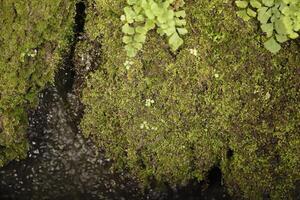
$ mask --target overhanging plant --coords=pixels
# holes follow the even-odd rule
[[[295,39],[299,37],[300,23],[300,0],[239,0],[235,1],[236,5],[241,9],[237,13],[237,15],[246,21],[250,20],[252,18],[256,18],[259,20],[261,29],[266,35],[268,39],[264,44],[265,48],[274,54],[278,52],[281,48],[280,43],[284,43],[290,39]]]
[[[141,50],[144,42],[145,42],[147,33],[151,30],[157,28],[157,32],[162,36],[166,35],[168,38],[168,43],[172,50],[175,51],[183,44],[183,40],[180,36],[187,34],[187,30],[185,27],[186,23],[185,19],[186,15],[185,11],[180,9],[184,4],[184,0],[127,0],[128,5],[124,9],[125,14],[121,16],[121,19],[124,23],[122,30],[123,34],[124,32],[123,41],[125,44],[125,49],[129,57],[135,57],[139,50]]]

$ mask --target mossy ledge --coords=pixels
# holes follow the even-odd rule
[[[0,50],[1,54],[0,59],[0,167],[11,160],[25,158],[28,147],[26,136],[26,130],[28,122],[27,110],[33,108],[37,103],[37,93],[42,90],[47,83],[53,81],[55,72],[62,53],[66,48],[73,34],[73,20],[75,9],[75,1],[63,0],[40,1],[36,0],[28,1],[22,0],[18,1],[10,0],[0,1],[0,25]]]
[[[186,6],[189,34],[184,37],[185,45],[177,52],[172,54],[165,40],[152,31],[148,36],[142,51],[132,60],[129,67],[125,68],[126,54],[122,43],[121,20],[122,10],[126,2],[122,0],[94,0],[89,2],[86,30],[89,40],[102,40],[102,65],[88,78],[82,99],[86,107],[81,127],[87,137],[92,137],[97,144],[106,151],[106,155],[114,160],[114,168],[121,170],[128,169],[145,184],[154,179],[161,183],[167,182],[172,185],[184,184],[195,178],[202,180],[206,179],[207,173],[213,166],[220,166],[228,192],[236,198],[255,199],[292,199],[295,192],[295,184],[300,178],[300,162],[299,158],[300,146],[299,132],[300,128],[300,86],[299,65],[300,61],[299,40],[288,42],[276,57],[263,48],[264,38],[255,23],[245,23],[236,16],[234,1],[225,0],[206,0],[200,1],[186,0]]]

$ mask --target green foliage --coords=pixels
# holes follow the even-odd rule
[[[123,41],[125,44],[125,49],[129,57],[134,57],[137,53],[142,47],[145,42],[148,31],[153,30],[157,25],[157,32],[162,36],[166,35],[168,38],[168,42],[172,50],[175,51],[183,44],[183,40],[180,36],[187,34],[187,29],[183,27],[187,24],[186,23],[185,19],[186,14],[184,10],[178,11],[178,8],[174,8],[175,0],[127,0],[128,5],[124,9],[125,15],[121,15],[121,20],[125,22],[122,28],[122,32],[126,35],[123,37]],[[182,2],[179,7],[183,6],[184,1],[180,1]]]
[[[259,22],[260,22],[262,31],[265,33],[268,39],[264,44],[265,48],[274,54],[278,52],[281,48],[280,43],[284,43],[290,39],[294,39],[298,38],[300,29],[300,1],[296,0],[244,0],[240,1],[235,1],[236,4],[241,10],[237,12],[238,16],[247,21],[256,16]]]
[[[55,0],[42,2],[38,0],[27,1],[23,0],[18,1],[12,0],[0,1],[0,50],[1,54],[0,59],[0,167],[9,161],[15,159],[20,159],[25,157],[28,146],[26,138],[26,131],[28,122],[27,115],[28,109],[33,108],[37,103],[37,98],[38,92],[42,90],[47,83],[53,80],[55,71],[60,57],[61,51],[67,46],[68,38],[72,32],[72,26],[74,7],[74,2],[66,0]]]

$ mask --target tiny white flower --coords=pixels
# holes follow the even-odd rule
[[[121,21],[125,21],[126,20],[126,16],[125,15],[121,15],[121,19],[120,17]]]
[[[151,127],[151,131],[152,130],[156,131],[157,129],[157,127]]]
[[[124,65],[127,71],[128,70],[130,69],[130,68],[134,63],[135,62],[126,60],[124,63]]]
[[[219,74],[215,73],[217,74],[214,74],[215,78],[219,78]]]
[[[195,49],[189,49],[190,53],[195,56],[198,56],[198,52],[197,49],[193,48]]]
[[[140,127],[140,129],[144,129],[144,124],[141,124]]]
[[[146,99],[145,106],[147,107],[151,107],[152,104],[154,104],[154,100],[150,99]]]

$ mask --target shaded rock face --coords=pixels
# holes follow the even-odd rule
[[[166,47],[163,40],[157,39],[155,34],[151,34],[144,50],[127,72],[123,66],[124,60],[120,17],[123,1],[110,1],[94,0],[89,2],[89,12],[86,35],[82,34],[84,29],[85,4],[81,2],[76,7],[75,26],[70,49],[56,75],[54,87],[50,86],[40,95],[38,108],[29,113],[28,139],[31,146],[26,159],[20,162],[12,162],[0,171],[0,199],[226,199],[225,189],[220,184],[225,180],[228,190],[239,199],[247,196],[251,199],[278,197],[282,194],[286,197],[287,192],[299,191],[299,180],[298,159],[297,154],[299,143],[299,79],[295,74],[299,72],[299,43],[293,41],[287,51],[273,58],[257,44],[252,26],[245,29],[237,19],[232,5],[220,0],[210,1],[186,1],[190,13],[188,21],[193,32],[186,40],[186,47],[175,56]],[[122,151],[119,159],[129,165],[132,170],[131,175],[138,171],[144,176],[145,163],[151,167],[158,162],[149,176],[162,180],[159,184],[163,187],[160,192],[150,189],[143,192],[139,189],[137,182],[126,170],[119,174],[112,172],[110,158],[117,158],[111,155],[118,152]],[[163,116],[169,124],[164,129],[164,124],[156,123],[161,129],[156,139],[140,130],[139,120],[146,119],[152,120]],[[83,107],[78,99],[85,85],[84,100],[87,108],[84,120],[86,135],[94,136],[93,141],[83,138],[81,132],[77,128],[82,117]],[[145,112],[144,100],[148,95],[155,98],[154,113],[149,109]],[[93,142],[102,144],[108,137],[118,142],[112,143],[107,139],[107,152],[105,156]],[[119,130],[120,124],[131,144],[123,144],[115,130]],[[188,182],[186,187],[175,187],[182,180]],[[91,71],[95,72],[84,85],[85,79]],[[199,58],[189,51],[199,49]],[[0,111],[0,133],[4,122]],[[125,150],[131,145],[131,159]],[[192,181],[195,177],[205,181],[202,183]],[[171,139],[167,135],[171,130],[175,133]],[[167,181],[173,181],[173,188],[168,187]],[[137,140],[141,141],[142,146],[136,146]],[[30,52],[30,58],[36,51]],[[158,142],[151,146],[151,141]],[[119,140],[123,145],[120,149]],[[173,84],[173,90],[168,90]],[[99,119],[104,112],[104,117]]]
[[[81,52],[77,47],[86,44],[81,40],[84,25],[85,7],[84,3],[77,3],[77,14],[75,17],[76,25],[74,29],[75,39],[71,44],[69,53],[64,56],[64,60],[56,74],[54,86],[49,85],[39,96],[39,104],[37,108],[32,110],[28,113],[29,118],[28,139],[30,146],[26,159],[19,162],[14,161],[0,169],[0,199],[19,199],[23,200],[32,199],[76,199],[139,199],[223,199],[227,198],[224,188],[221,187],[221,175],[211,178],[211,186],[202,191],[203,187],[206,183],[201,184],[196,182],[192,182],[185,187],[173,189],[166,186],[160,191],[149,189],[142,192],[135,179],[125,172],[121,173],[112,172],[110,159],[105,158],[103,152],[89,139],[84,138],[78,127],[82,114],[83,107],[79,100],[79,96],[85,76],[95,67],[96,59],[100,59],[99,54],[91,47],[88,53]],[[98,42],[92,44],[98,46]]]
[[[67,48],[72,32],[75,1],[63,0],[57,0],[41,2],[37,0],[29,1],[22,1],[6,0],[0,2],[0,50],[1,54],[0,59],[0,147],[0,165],[1,167],[11,160],[25,158],[28,147],[26,139],[26,130],[28,122],[27,110],[37,106],[37,97],[39,92],[44,88],[47,83],[52,81],[60,59],[60,53]]]
[[[77,129],[76,122],[67,108],[72,105],[79,105],[77,97],[71,93],[67,94],[68,98],[67,102],[64,101],[55,87],[50,87],[40,95],[40,104],[36,110],[30,113],[29,139],[31,146],[27,159],[19,162],[12,162],[7,166],[0,170],[0,199],[66,199],[169,199],[227,199],[224,189],[220,185],[220,175],[210,178],[218,182],[212,182],[213,186],[208,188],[205,192],[201,192],[201,188],[199,184],[195,183],[190,184],[184,188],[178,188],[174,190],[166,188],[165,191],[157,192],[153,190],[149,190],[142,194],[136,182],[125,173],[121,174],[113,173],[110,169],[111,164],[109,160],[104,158],[104,154],[90,140],[86,140]]]
[[[0,199],[7,199],[101,199],[105,198],[114,199],[125,199],[128,195],[132,198],[140,199],[140,195],[133,181],[128,181],[128,178],[122,174],[115,174],[111,172],[109,160],[103,158],[103,154],[99,150],[91,141],[83,138],[82,134],[78,131],[77,126],[80,119],[80,104],[77,97],[72,93],[75,75],[73,59],[76,45],[78,39],[83,30],[84,23],[85,7],[84,3],[77,3],[76,8],[75,25],[74,30],[75,38],[71,44],[69,53],[64,57],[64,61],[56,75],[55,80],[55,86],[50,86],[39,95],[39,105],[36,109],[29,112],[29,120],[28,137],[30,145],[30,149],[27,155],[27,159],[20,162],[12,162],[7,166],[1,169],[0,174]]]
[[[184,39],[184,45],[175,53],[170,52],[167,41],[154,31],[148,32],[145,44],[137,56],[129,60],[124,50],[122,27],[124,23],[120,19],[124,11],[124,0],[94,0],[89,2],[86,24],[86,37],[92,41],[100,39],[103,60],[96,70],[88,77],[81,101],[85,104],[85,113],[81,121],[81,127],[85,135],[90,137],[102,148],[106,149],[106,156],[114,159],[116,168],[122,169],[127,168],[147,184],[154,179],[161,183],[182,184],[194,179],[207,180],[208,172],[215,166],[220,166],[223,176],[223,181],[230,193],[238,199],[293,199],[300,176],[299,164],[300,137],[299,132],[300,110],[299,41],[290,41],[277,55],[273,55],[262,46],[264,39],[255,23],[246,25],[237,17],[234,2],[221,0],[185,1],[186,19],[189,33]]]

